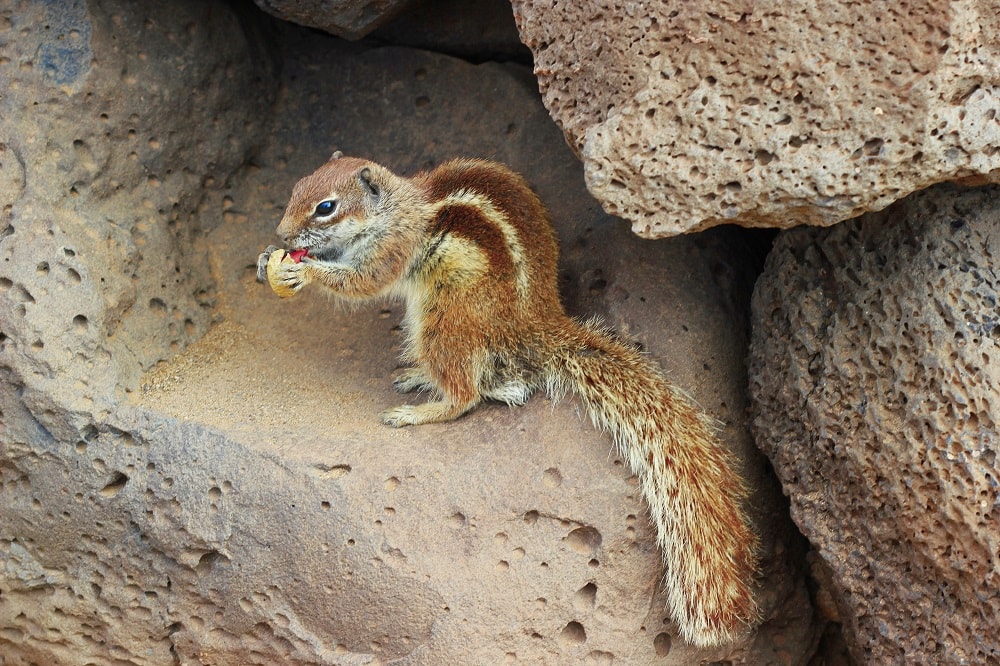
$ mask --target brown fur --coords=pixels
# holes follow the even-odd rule
[[[277,231],[291,247],[308,247],[310,256],[301,263],[282,262],[275,278],[291,292],[316,281],[340,296],[359,299],[393,294],[406,300],[407,359],[414,365],[394,382],[399,390],[430,389],[435,397],[422,405],[405,405],[384,411],[382,421],[397,426],[455,419],[488,398],[518,404],[540,387],[557,396],[571,390],[583,399],[596,425],[610,432],[620,452],[640,480],[663,556],[668,607],[686,641],[705,646],[731,642],[758,616],[752,592],[757,541],[742,507],[748,494],[730,456],[716,438],[709,420],[644,356],[595,325],[580,323],[565,315],[557,293],[557,240],[542,204],[521,177],[501,165],[477,160],[456,160],[410,178],[400,177],[373,162],[337,156],[297,185]],[[321,219],[316,215],[318,202],[337,200],[337,214]]]

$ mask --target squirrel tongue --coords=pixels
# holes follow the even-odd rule
[[[308,248],[298,248],[288,252],[288,255],[292,258],[295,263],[300,263],[303,258],[308,255]]]

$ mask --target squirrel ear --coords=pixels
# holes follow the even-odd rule
[[[367,167],[358,172],[358,177],[361,183],[371,196],[377,198],[379,194],[379,186],[373,182],[371,170]]]
[[[329,161],[332,161],[337,160],[343,157],[343,152],[339,150],[336,150],[331,156]]]

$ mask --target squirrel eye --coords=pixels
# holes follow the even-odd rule
[[[325,200],[316,205],[314,216],[321,217],[327,216],[333,213],[336,209],[337,205],[337,201],[333,200]]]

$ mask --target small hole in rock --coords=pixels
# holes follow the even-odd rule
[[[575,529],[569,533],[565,539],[566,544],[574,551],[581,554],[593,554],[600,546],[602,542],[602,535],[597,529],[588,526]]]
[[[582,624],[576,621],[571,621],[565,626],[560,635],[560,639],[569,643],[584,643],[586,640],[586,633]]]
[[[884,145],[884,140],[875,138],[877,139],[871,139],[865,142],[863,149],[866,155],[871,156],[875,156],[879,155]]]
[[[580,611],[584,611],[593,608],[596,604],[597,585],[591,582],[584,586],[574,594],[573,603],[574,607]]]
[[[112,478],[99,492],[104,498],[111,498],[117,496],[124,488],[129,478],[124,474],[118,471]]]
[[[758,164],[762,165],[766,165],[770,163],[774,160],[775,156],[768,151],[764,150],[759,150],[755,152],[755,160]]]
[[[661,657],[669,655],[672,645],[672,640],[670,635],[665,632],[660,632],[654,639],[653,644],[656,655]]]
[[[217,564],[228,562],[228,558],[216,550],[212,550],[203,554],[199,559],[198,564],[195,566],[195,570],[202,575],[208,574]]]
[[[555,468],[549,468],[543,472],[543,481],[547,487],[554,488],[562,484],[562,477],[559,471]]]

